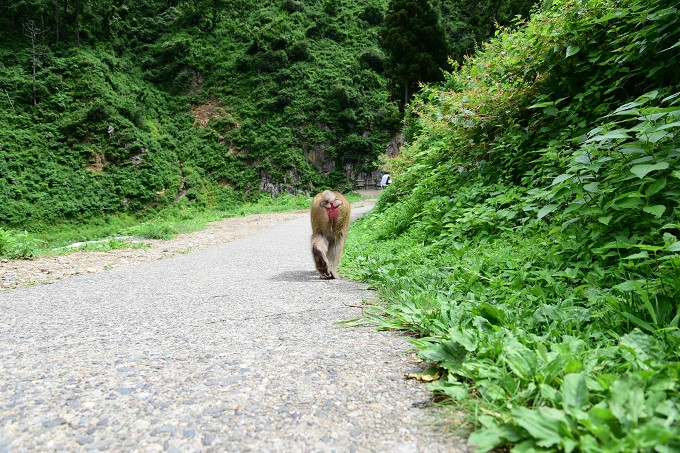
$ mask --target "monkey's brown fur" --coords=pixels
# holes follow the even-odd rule
[[[338,192],[326,190],[314,197],[310,213],[312,229],[311,246],[315,265],[322,279],[331,279],[338,278],[338,267],[342,254],[350,222],[350,205],[347,199]]]

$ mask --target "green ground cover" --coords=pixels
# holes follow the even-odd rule
[[[680,73],[677,66],[680,49],[680,24],[675,3],[667,0],[583,1],[554,1],[525,24],[502,31],[477,55],[448,76],[443,84],[425,87],[407,113],[405,151],[390,164],[394,183],[382,194],[375,212],[353,226],[343,272],[376,285],[385,301],[368,315],[379,327],[414,332],[418,355],[435,366],[427,374],[437,379],[428,386],[468,415],[469,443],[484,451],[507,445],[514,451],[667,452],[680,450],[680,311]]]

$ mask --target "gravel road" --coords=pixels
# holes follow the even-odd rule
[[[463,441],[435,428],[436,412],[426,406],[430,396],[421,383],[402,377],[418,365],[408,353],[409,343],[397,333],[343,327],[337,322],[361,316],[361,301],[373,297],[371,292],[348,280],[321,281],[314,270],[307,239],[311,233],[306,214],[239,240],[158,261],[139,263],[59,281],[53,284],[0,291],[0,452],[45,451],[114,451],[399,452],[465,452]]]

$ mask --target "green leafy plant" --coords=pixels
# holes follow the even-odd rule
[[[171,239],[177,232],[177,230],[173,224],[166,221],[156,220],[152,220],[129,228],[123,232],[126,234],[138,237],[152,239]]]
[[[421,359],[438,369],[429,388],[469,415],[470,443],[482,452],[505,446],[515,451],[674,451],[680,448],[680,398],[679,264],[678,252],[680,196],[677,143],[680,132],[677,70],[670,61],[678,58],[680,33],[676,6],[668,0],[600,2],[553,1],[518,30],[503,30],[472,59],[445,77],[443,84],[426,86],[406,114],[407,143],[400,156],[387,162],[394,183],[383,193],[374,213],[353,226],[344,261],[344,272],[378,287],[384,302],[366,315],[381,328],[409,330]]]
[[[41,244],[40,240],[34,237],[25,231],[21,232],[16,232],[0,229],[0,257],[11,259],[29,259],[36,255]]]

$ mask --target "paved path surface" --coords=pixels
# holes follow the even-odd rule
[[[463,451],[459,441],[432,427],[433,411],[422,408],[430,396],[420,383],[403,379],[403,373],[413,368],[406,340],[398,334],[338,326],[337,322],[361,316],[360,302],[372,294],[349,280],[322,281],[316,276],[308,248],[308,216],[303,216],[242,240],[165,260],[134,265],[39,286],[0,292],[0,452],[45,451],[169,451],[342,452],[357,451],[414,452]]]

